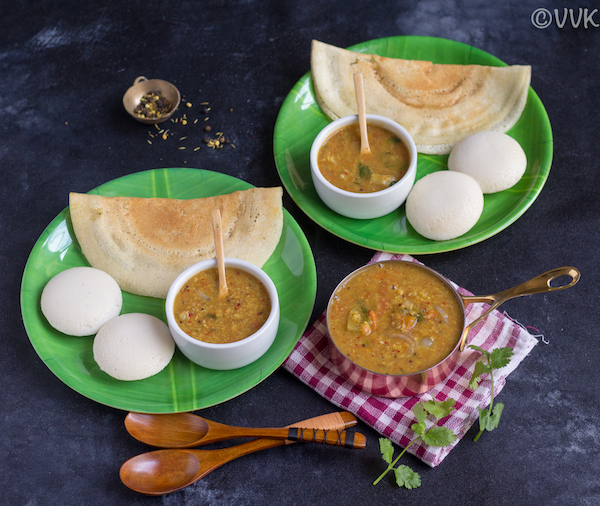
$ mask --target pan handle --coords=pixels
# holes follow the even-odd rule
[[[459,348],[461,352],[464,350],[468,333],[471,328],[504,302],[510,299],[522,296],[555,291],[573,287],[579,280],[581,275],[579,270],[574,267],[565,266],[550,270],[527,281],[518,285],[493,295],[483,296],[461,296],[465,305],[470,303],[481,302],[490,304],[488,310],[475,320],[467,325],[464,330]],[[563,284],[551,285],[552,281],[565,276],[571,277],[570,282]]]

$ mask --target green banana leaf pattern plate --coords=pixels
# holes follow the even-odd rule
[[[277,248],[263,267],[277,287],[281,308],[281,323],[274,343],[264,356],[250,365],[232,371],[213,371],[193,364],[177,350],[170,364],[157,375],[140,381],[119,381],[102,372],[94,361],[92,349],[93,337],[77,337],[67,336],[50,327],[40,309],[41,292],[48,281],[59,272],[72,267],[89,265],[81,251],[73,232],[68,207],[52,221],[35,244],[24,270],[21,293],[21,306],[24,325],[32,345],[41,359],[52,372],[69,387],[92,400],[122,410],[152,413],[171,413],[195,410],[221,403],[245,392],[266,378],[283,363],[308,325],[316,297],[316,269],[311,249],[300,227],[285,209],[283,233]],[[128,175],[102,185],[90,192],[106,196],[163,197],[186,199],[229,193],[253,187],[246,182],[224,174],[197,169],[176,168],[151,170]],[[166,322],[164,299],[139,296],[123,292],[123,313],[142,312],[154,315]]]
[[[295,85],[282,104],[274,130],[274,153],[277,169],[284,186],[299,208],[318,224],[331,233],[347,241],[370,249],[409,254],[429,254],[461,249],[489,238],[500,232],[521,217],[539,195],[549,174],[553,151],[552,131],[545,108],[535,92],[530,88],[525,109],[516,125],[507,133],[518,141],[524,149],[528,160],[526,172],[518,184],[507,190],[494,194],[485,195],[484,210],[477,224],[467,233],[455,239],[444,241],[432,241],[417,234],[407,221],[404,207],[383,217],[370,220],[357,220],[341,216],[329,209],[319,198],[311,179],[309,157],[310,148],[319,131],[331,121],[321,110],[316,100],[311,76],[309,71]],[[435,63],[456,64],[475,64],[502,66],[507,65],[490,54],[465,44],[445,39],[419,36],[398,36],[369,41],[348,47],[353,51],[407,59],[429,60]],[[417,180],[431,172],[447,169],[447,155],[439,156],[418,154]]]

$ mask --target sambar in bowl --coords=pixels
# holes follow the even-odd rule
[[[369,193],[384,190],[401,180],[408,170],[411,158],[409,149],[399,136],[380,125],[369,122],[366,127],[370,146],[370,153],[361,155],[361,135],[358,123],[352,123],[337,130],[326,139],[318,151],[317,160],[319,170],[328,181],[342,190],[357,193]]]
[[[367,392],[386,397],[403,397],[425,392],[444,379],[455,368],[459,342],[465,327],[464,305],[458,292],[440,275],[427,267],[411,262],[396,260],[388,260],[367,265],[353,272],[340,283],[331,296],[327,309],[328,338],[333,362],[343,377]]]
[[[223,297],[219,297],[219,283],[216,259],[205,260],[186,269],[172,284],[166,297],[165,308],[169,328],[177,346],[186,357],[196,364],[210,369],[225,370],[240,368],[253,362],[262,356],[272,344],[277,334],[280,318],[280,308],[277,290],[272,280],[261,268],[240,259],[225,258],[225,269],[229,294]]]
[[[322,129],[313,142],[310,153],[311,176],[318,196],[329,208],[341,215],[357,219],[368,219],[380,217],[395,211],[404,203],[414,183],[416,175],[417,155],[416,146],[411,136],[402,126],[390,119],[382,116],[367,114],[366,118],[371,154],[360,154],[360,136],[358,124],[358,115],[352,115],[337,119]]]

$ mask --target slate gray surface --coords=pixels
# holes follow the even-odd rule
[[[411,504],[444,505],[600,505],[599,428],[598,250],[600,232],[598,76],[600,17],[592,2],[581,3],[417,1],[340,2],[222,1],[66,1],[58,2],[22,1],[4,5],[0,19],[0,269],[0,395],[1,415],[0,502],[13,505],[177,504],[254,505],[277,503],[297,505]],[[272,153],[273,126],[282,101],[298,79],[309,70],[310,41],[314,38],[343,47],[371,39],[399,35],[428,35],[452,39],[478,47],[509,63],[532,64],[532,85],[547,109],[553,128],[555,152],[549,178],[539,198],[517,222],[493,238],[463,250],[418,258],[474,293],[493,293],[560,265],[574,265],[583,272],[580,284],[568,291],[513,300],[503,307],[513,318],[539,329],[549,344],[540,343],[510,378],[499,399],[506,405],[500,427],[473,444],[474,428],[438,468],[430,469],[409,455],[404,462],[422,473],[422,487],[411,491],[396,488],[390,480],[371,486],[383,468],[375,432],[361,424],[357,428],[368,436],[368,447],[363,452],[309,445],[278,448],[242,458],[217,470],[190,488],[163,498],[147,498],[122,486],[117,475],[123,461],[146,449],[123,430],[124,413],[86,399],[60,382],[36,355],[25,332],[20,314],[19,293],[24,266],[35,241],[52,219],[66,207],[69,191],[85,192],[116,177],[152,168],[189,166],[220,171],[263,186],[280,184]],[[138,75],[167,78],[190,95],[211,101],[213,121],[236,142],[236,150],[202,150],[193,157],[167,143],[150,146],[145,142],[146,128],[127,117],[121,105],[122,94]],[[239,425],[283,425],[331,411],[334,407],[282,369],[241,397],[200,412],[209,419]],[[322,312],[332,289],[347,273],[369,260],[373,252],[337,239],[305,217],[286,194],[284,204],[304,229],[316,258],[319,288],[312,320]],[[573,19],[563,17],[566,8],[573,8]],[[545,28],[534,26],[545,19],[553,22]]]

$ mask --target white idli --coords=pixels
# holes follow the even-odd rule
[[[172,359],[175,349],[175,344],[167,325],[160,319],[149,314],[137,313],[127,313],[111,320],[102,327],[94,338],[93,347],[93,356],[100,369],[116,379],[130,381],[143,379],[155,375],[165,368]]]
[[[462,173],[443,170],[426,175],[416,182],[406,201],[406,216],[408,221],[419,234],[429,239],[436,240],[448,240],[461,236],[470,230],[477,222],[483,210],[484,200],[480,185],[470,176]]]
[[[512,187],[519,181],[525,172],[527,165],[526,155],[520,144],[513,138],[506,134],[493,131],[483,131],[468,136],[454,146],[448,158],[448,168],[453,171],[461,172],[472,176],[479,184],[484,194],[499,192]]]
[[[72,336],[86,336],[95,334],[106,322],[118,316],[122,308],[122,293],[118,284],[110,275],[103,271],[92,267],[74,267],[61,272],[53,277],[43,289],[41,297],[41,310],[51,326],[59,331]]]

